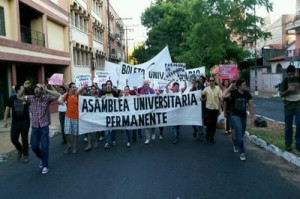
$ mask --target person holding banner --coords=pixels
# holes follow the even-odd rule
[[[104,91],[102,96],[101,96],[102,98],[109,97],[117,97],[115,98],[119,97],[118,93],[112,89],[113,87],[112,82],[111,80],[107,80],[106,82],[106,86],[105,91]],[[111,131],[113,130],[108,130],[107,132],[106,130],[105,141],[104,149],[108,149],[111,145],[115,145],[116,144],[115,137],[115,132]]]
[[[203,140],[204,130],[203,126],[204,126],[205,120],[206,109],[205,106],[206,102],[204,101],[202,101],[202,118],[201,118],[203,122],[202,121],[203,125],[201,126],[198,126],[199,133],[197,130],[197,126],[193,125],[193,137],[196,138],[198,132],[199,140],[201,141]],[[199,79],[193,79],[192,82],[192,86],[190,90],[191,91],[195,91],[199,90],[203,91],[205,87],[206,78],[204,76],[200,76]]]
[[[229,123],[229,119],[225,117],[225,135],[230,134],[231,134],[231,131]],[[224,100],[223,99],[222,109],[224,113],[224,117],[225,116],[228,114],[225,111],[225,106],[229,107],[227,109],[227,110],[231,110],[229,109],[230,107],[230,103],[228,101]],[[227,88],[228,90],[229,84],[230,84],[228,79],[224,79],[222,82],[222,92],[224,92]]]
[[[61,86],[63,85],[59,86],[59,90],[58,91],[60,94],[60,96],[58,100],[59,106],[58,104],[59,120],[61,128],[62,140],[62,144],[67,144],[65,132],[65,128],[64,127],[65,121],[66,107],[67,107],[65,102],[63,103],[61,103],[63,95],[66,94],[67,89],[63,86]]]
[[[132,140],[132,130],[125,130],[127,138],[127,142],[126,146],[129,147],[131,146]],[[129,94],[130,90],[129,86],[125,86],[123,92],[123,97],[127,97],[131,95]]]
[[[215,77],[210,75],[209,80],[209,86],[205,88],[202,92],[202,96],[201,100],[206,100],[207,121],[206,138],[210,143],[215,143],[214,134],[215,136],[217,120],[221,106],[222,98],[222,92],[220,88],[215,84]]]
[[[99,93],[95,84],[94,83],[91,87],[90,92],[89,90],[88,96],[92,96],[97,98],[98,97],[98,93]],[[88,144],[86,148],[85,149],[86,153],[87,152],[91,151],[92,147],[91,148],[92,140],[92,133],[87,133],[87,144]],[[94,146],[96,149],[99,145],[100,135],[100,132],[96,132],[96,142]]]
[[[177,82],[170,81],[166,86],[166,93],[178,93],[182,94],[186,90],[187,84],[186,85],[186,80],[184,80],[184,84],[185,83],[183,88],[181,90],[179,87],[179,83]],[[173,144],[177,144],[178,143],[179,135],[179,130],[180,126],[178,124],[177,126],[173,126]],[[171,82],[173,82],[171,89],[169,89],[169,84],[170,86]]]
[[[148,80],[144,80],[143,85],[140,89],[139,92],[140,95],[151,95],[155,94],[154,88],[153,90],[150,86],[149,88],[149,82]],[[144,130],[146,139],[144,143],[147,144],[151,143],[150,142],[150,135],[152,138],[152,140],[155,140],[156,137],[155,132],[155,128],[145,128]]]
[[[47,174],[49,171],[48,161],[49,157],[49,126],[51,123],[50,112],[49,105],[53,102],[59,98],[59,93],[55,91],[49,90],[46,86],[39,84],[36,85],[34,89],[34,95],[23,96],[25,88],[27,88],[30,86],[30,82],[27,80],[23,85],[20,90],[20,91],[17,95],[18,98],[22,98],[30,105],[29,109],[31,113],[31,124],[32,128],[31,135],[31,146],[32,150],[40,160],[39,168],[42,169],[41,174]]]

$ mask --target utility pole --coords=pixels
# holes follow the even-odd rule
[[[127,61],[126,59],[127,63],[129,63],[129,59],[128,44],[128,40],[132,40],[133,39],[128,39],[128,31],[134,31],[134,29],[128,29],[128,26],[126,26],[125,31],[125,35],[126,33],[125,38],[126,52],[126,57]]]
[[[255,51],[254,58],[255,74],[255,95],[258,95],[257,76],[257,52],[256,47],[257,43],[257,39],[256,36],[257,38],[256,29],[257,31],[256,22],[256,2],[255,0],[254,11],[254,16],[255,20],[254,24],[255,22],[254,27],[254,53]]]
[[[109,0],[107,0],[107,12],[108,28],[108,32],[107,30],[108,38],[108,61],[111,61],[111,50],[110,35],[110,25],[111,27],[110,22],[110,5]]]

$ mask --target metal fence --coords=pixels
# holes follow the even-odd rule
[[[20,30],[21,32],[21,41],[25,43],[31,44],[43,47],[45,47],[45,35],[44,33],[33,30],[27,27],[21,26]]]

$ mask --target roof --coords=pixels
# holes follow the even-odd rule
[[[268,62],[276,61],[285,60],[286,56],[287,55],[281,55],[274,57],[268,60]]]

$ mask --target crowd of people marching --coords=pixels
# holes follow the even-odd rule
[[[4,126],[7,127],[7,121],[10,110],[12,108],[11,140],[18,152],[18,159],[23,158],[24,163],[28,163],[28,135],[30,124],[32,128],[30,142],[32,150],[40,160],[41,173],[46,174],[49,170],[48,162],[49,148],[49,136],[50,114],[49,105],[57,99],[59,104],[58,109],[62,135],[62,144],[67,144],[63,154],[77,153],[79,110],[78,112],[79,95],[99,97],[116,97],[136,95],[155,95],[173,93],[184,93],[188,87],[185,80],[182,89],[177,81],[170,81],[165,87],[156,90],[151,88],[147,80],[143,81],[143,85],[139,88],[135,87],[131,89],[126,85],[122,91],[112,85],[112,81],[109,80],[100,87],[95,83],[89,87],[85,85],[78,90],[75,83],[66,84],[59,86],[47,86],[39,84],[34,85],[34,95],[25,95],[25,90],[31,86],[31,82],[25,80],[24,84],[15,86],[15,93],[9,97],[4,114]],[[253,123],[253,107],[252,96],[246,89],[246,82],[240,78],[236,81],[230,80],[223,80],[221,84],[217,84],[215,76],[210,76],[207,81],[203,75],[192,80],[189,92],[201,90],[202,114],[203,126],[192,126],[193,130],[193,137],[211,143],[215,143],[215,136],[217,121],[220,112],[223,112],[226,119],[225,129],[225,134],[232,134],[233,150],[240,153],[240,160],[245,161],[246,159],[243,141],[243,137],[246,125],[246,110],[249,105],[250,118]],[[85,138],[87,145],[84,150],[87,152],[92,150],[92,148],[100,146],[100,141],[104,140],[104,148],[108,149],[116,144],[116,133],[113,129],[104,132],[98,131],[85,134]],[[126,146],[129,147],[137,140],[137,136],[144,134],[145,139],[144,143],[149,144],[152,140],[156,139],[155,128],[143,128],[145,129],[127,130],[123,130],[126,134]],[[172,126],[172,141],[174,144],[178,143],[180,126]],[[164,127],[159,127],[159,139],[164,139]],[[92,138],[95,137],[95,142],[92,147]],[[21,134],[22,142],[18,141]],[[206,132],[204,132],[204,126],[206,126]]]

